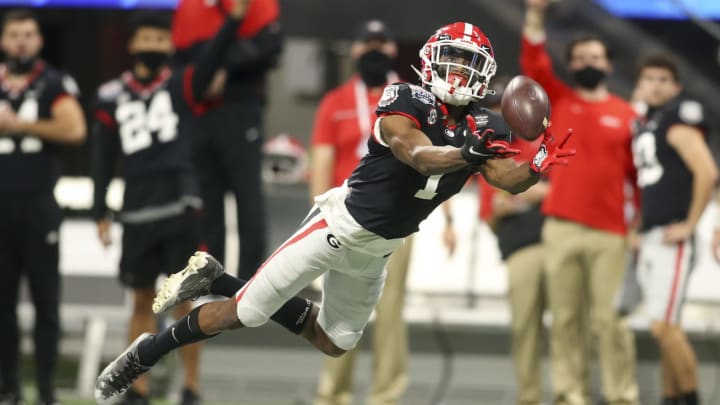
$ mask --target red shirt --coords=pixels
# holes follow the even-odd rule
[[[567,146],[577,150],[577,155],[571,159],[568,167],[554,167],[550,174],[551,187],[543,205],[543,212],[547,215],[572,221],[594,228],[624,235],[627,229],[624,211],[625,193],[624,186],[627,181],[635,187],[635,169],[632,158],[631,145],[632,134],[630,125],[636,114],[629,103],[612,94],[607,99],[597,102],[587,102],[578,97],[574,90],[556,77],[549,57],[543,43],[533,44],[523,37],[520,62],[524,74],[536,80],[547,92],[552,105],[551,117],[553,132],[557,138],[564,135],[569,127],[575,131]]]
[[[198,42],[208,40],[217,32],[224,22],[227,10],[231,10],[233,0],[219,0],[210,2],[206,0],[181,0],[174,14],[173,21],[173,40],[176,48],[187,48]],[[238,37],[250,37],[272,22],[278,19],[280,14],[280,8],[277,0],[254,0],[249,2],[248,9],[238,29]],[[215,3],[221,1],[221,6]]]
[[[486,221],[492,216],[493,204],[492,206],[493,197],[496,192],[505,192],[497,190],[486,181],[482,175],[478,176],[478,189],[480,205],[479,210],[479,218]],[[512,137],[511,148],[520,149],[520,153],[514,158],[516,162],[521,163],[529,162],[536,154],[542,141],[542,137],[532,141],[527,141],[519,137]]]
[[[369,115],[369,131],[365,134],[361,132],[361,123],[358,117],[358,109],[356,103],[356,87],[360,82],[360,78],[356,76],[345,83],[327,93],[321,101],[315,119],[311,142],[313,146],[328,145],[334,147],[334,170],[332,176],[332,187],[340,186],[350,175],[366,151],[366,143],[376,119],[375,111],[383,91],[379,91],[374,94],[367,92],[367,111]]]

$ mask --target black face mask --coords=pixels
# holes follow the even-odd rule
[[[171,56],[168,53],[156,51],[141,51],[143,52],[138,52],[134,55],[139,61],[149,69],[155,72],[161,67],[167,64]]]
[[[6,61],[6,65],[10,73],[15,74],[24,74],[28,73],[33,69],[35,65],[37,60],[37,56],[32,56],[28,57],[7,57]]]
[[[591,66],[587,66],[582,69],[573,71],[572,72],[572,76],[574,81],[579,87],[590,90],[595,89],[600,83],[606,79],[607,75],[605,71],[595,68]]]
[[[377,50],[372,50],[363,54],[358,61],[358,70],[363,81],[368,87],[377,87],[386,83],[388,72],[392,69],[393,61],[389,56]]]

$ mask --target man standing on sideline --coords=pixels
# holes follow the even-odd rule
[[[204,205],[202,219],[202,239],[209,252],[225,261],[225,194],[229,190],[233,193],[236,201],[240,256],[238,274],[242,278],[251,278],[264,259],[266,246],[266,228],[263,195],[261,184],[261,167],[263,136],[263,115],[266,102],[266,72],[276,64],[284,39],[278,21],[280,12],[278,0],[254,0],[249,3],[247,12],[238,30],[237,35],[226,56],[223,64],[226,80],[212,84],[221,89],[223,104],[192,121],[195,159]],[[184,64],[198,62],[202,49],[221,26],[227,12],[232,6],[232,0],[182,0],[174,14],[173,35],[179,61]]]
[[[76,99],[79,90],[73,79],[45,64],[40,57],[43,41],[38,20],[27,10],[10,10],[3,15],[1,43],[6,59],[0,70],[0,261],[4,265],[0,275],[0,322],[3,326],[0,337],[0,402],[14,405],[23,404],[19,369],[20,339],[16,309],[21,275],[27,277],[35,312],[35,325],[33,333],[38,404],[53,404],[57,402],[54,389],[54,376],[57,363],[60,332],[59,306],[60,302],[59,245],[59,232],[61,213],[53,194],[59,171],[55,159],[59,144],[80,143],[85,139],[86,128],[82,110]]]
[[[548,190],[547,181],[541,180],[523,193],[512,195],[491,186],[482,177],[478,175],[479,218],[486,222],[496,235],[500,252],[508,273],[508,297],[511,313],[511,347],[517,384],[517,403],[523,405],[539,405],[542,399],[542,354],[544,329],[543,316],[546,306],[541,238],[541,231],[544,218],[539,207]],[[495,93],[484,98],[480,103],[493,111],[500,113],[502,95],[509,81],[509,77],[499,77],[494,79],[490,86]],[[530,142],[514,136],[510,145],[521,152],[513,158],[519,163],[529,161],[540,144],[540,139]],[[445,217],[444,244],[452,255],[457,238],[454,231],[448,201],[443,205]]]
[[[117,160],[121,155],[125,188],[123,208],[119,218],[123,225],[122,255],[120,265],[120,281],[133,290],[134,306],[128,330],[129,340],[133,341],[143,330],[153,330],[156,322],[152,309],[156,280],[160,274],[172,274],[183,266],[183,257],[195,251],[199,245],[197,210],[203,207],[192,163],[191,138],[187,131],[187,121],[195,114],[202,114],[207,107],[202,101],[234,38],[234,33],[244,9],[246,0],[236,0],[237,4],[231,10],[232,16],[203,51],[203,56],[196,64],[172,71],[167,67],[173,51],[169,16],[151,12],[135,15],[128,49],[136,61],[132,68],[99,88],[95,109],[96,121],[93,133],[92,175],[95,187],[93,214],[98,226],[98,236],[105,246],[109,246],[111,219],[105,201],[107,187],[115,171]],[[190,405],[199,403],[198,365],[200,353],[200,345],[190,345],[182,349],[185,378],[181,404]],[[150,387],[147,378],[140,378],[125,395],[125,404],[149,404]],[[190,302],[176,308],[175,315],[179,319],[193,309]]]
[[[341,186],[367,152],[367,144],[376,116],[374,112],[386,85],[396,82],[398,77],[393,70],[393,62],[397,55],[397,47],[384,23],[378,20],[371,20],[362,25],[351,47],[350,56],[356,64],[358,74],[326,95],[321,102],[316,117],[312,140],[312,168],[310,180],[311,196],[321,195],[331,188]],[[372,382],[368,405],[397,404],[407,387],[407,331],[402,316],[404,305],[406,277],[412,238],[408,237],[404,244],[393,252],[387,264],[387,277],[382,296],[376,308],[376,318],[372,342],[373,360]],[[355,348],[340,358],[327,357],[320,377],[315,405],[345,405],[351,403],[353,370],[359,349]]]
[[[698,392],[697,359],[693,349],[680,325],[680,316],[695,255],[694,235],[697,224],[711,198],[718,176],[718,170],[706,141],[707,126],[702,104],[680,95],[681,89],[679,71],[674,60],[662,54],[645,57],[638,67],[637,86],[639,100],[645,103],[647,110],[637,124],[633,141],[633,153],[638,175],[638,185],[642,191],[640,238],[640,251],[638,259],[638,280],[643,288],[645,304],[651,319],[651,332],[661,349],[663,405],[699,405]]]
[[[523,72],[537,81],[545,88],[552,104],[551,120],[555,129],[562,132],[571,127],[577,134],[568,144],[579,152],[571,170],[558,169],[550,177],[550,191],[543,204],[543,211],[546,216],[543,233],[548,302],[553,320],[551,340],[553,391],[558,404],[589,404],[589,396],[584,383],[589,360],[583,343],[587,337],[583,321],[589,313],[591,329],[597,340],[604,400],[609,404],[638,404],[638,390],[635,373],[636,364],[633,334],[624,321],[617,316],[614,306],[614,299],[622,281],[625,269],[627,221],[624,215],[625,185],[635,181],[635,169],[632,161],[630,125],[636,114],[630,104],[609,92],[606,80],[612,69],[609,51],[605,43],[595,36],[579,37],[568,45],[566,55],[567,68],[573,79],[572,87],[556,78],[550,58],[545,49],[544,17],[548,0],[528,0],[522,41],[521,64]]]
[[[511,347],[518,390],[516,402],[523,405],[539,405],[542,401],[542,353],[545,346],[543,316],[546,307],[545,286],[543,267],[543,248],[541,243],[541,232],[544,218],[541,212],[541,204],[548,191],[548,183],[543,179],[523,193],[513,195],[493,187],[480,177],[481,218],[487,222],[496,235],[500,252],[508,273],[508,299],[511,311]],[[511,147],[522,151],[514,159],[520,163],[532,159],[533,153],[539,147],[540,139],[530,142],[514,136]],[[494,110],[499,110],[503,90],[508,81],[497,77],[494,83],[496,94],[485,98],[482,103]]]

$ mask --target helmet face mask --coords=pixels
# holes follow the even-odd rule
[[[432,92],[445,103],[458,106],[467,105],[470,101],[482,99],[487,94],[489,81],[495,75],[496,66],[491,45],[486,36],[476,27],[468,23],[454,23],[440,29],[430,38],[420,51],[421,65],[421,71],[416,71],[424,85],[429,86]]]

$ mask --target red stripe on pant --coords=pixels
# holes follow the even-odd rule
[[[669,302],[666,309],[665,320],[666,323],[671,323],[673,313],[673,309],[677,298],[678,291],[678,287],[682,273],[682,267],[684,248],[684,241],[678,242],[678,249],[675,262],[675,267]]]
[[[266,266],[275,256],[287,247],[298,242],[316,230],[321,229],[327,227],[326,219],[322,219],[309,227],[302,232],[303,233],[298,234],[287,241],[276,250],[260,267],[256,272],[254,276],[245,284],[236,297],[236,302],[240,301],[249,285],[252,283],[255,278]]]

